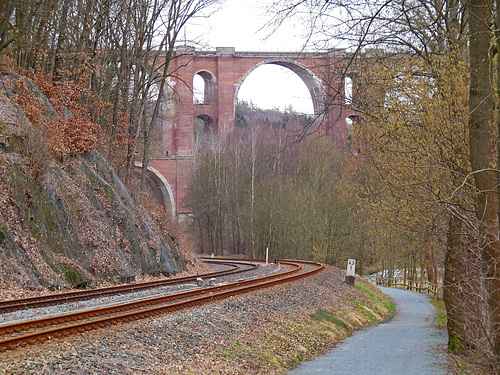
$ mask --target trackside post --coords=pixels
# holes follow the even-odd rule
[[[356,260],[354,259],[348,259],[347,262],[347,270],[345,278],[345,283],[351,286],[354,286],[355,282],[355,274]]]

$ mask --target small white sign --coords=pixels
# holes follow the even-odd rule
[[[347,266],[347,276],[355,276],[356,259],[348,259]]]

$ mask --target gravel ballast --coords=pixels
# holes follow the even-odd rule
[[[98,308],[111,305],[115,305],[151,298],[187,291],[202,289],[193,281],[178,284],[166,285],[158,287],[140,290],[132,293],[126,293],[99,297],[87,300],[71,302],[65,302],[64,304],[35,308],[29,308],[0,314],[0,325],[23,320],[30,320],[63,314],[76,312]],[[242,273],[231,274],[226,276],[215,278],[215,285],[219,285],[237,281],[243,278],[248,279],[281,272],[279,268],[272,265],[267,266],[260,266],[255,269],[251,269]],[[213,271],[218,271],[227,270],[228,266],[212,264]],[[203,280],[204,286],[209,286],[209,280]]]
[[[344,284],[344,272],[328,266],[326,271],[300,281],[229,299],[176,313],[100,329],[15,350],[0,353],[0,374],[278,374],[296,366],[301,361],[326,351],[356,328],[385,319],[390,313],[380,293],[368,282],[358,278],[359,283],[366,286],[365,291]]]

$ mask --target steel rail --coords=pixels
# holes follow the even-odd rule
[[[161,304],[176,300],[194,297],[195,296],[223,290],[254,283],[260,279],[249,279],[247,280],[234,282],[229,284],[182,292],[156,297],[148,298],[135,301],[92,309],[71,313],[21,322],[0,325],[0,335],[5,335],[15,332],[26,331],[30,329],[37,328],[90,318],[98,316],[113,314],[129,310],[137,309],[142,307]],[[300,271],[300,265],[292,265],[295,267],[289,271],[265,277],[269,278],[277,278],[292,274]]]
[[[245,272],[255,269],[259,265],[240,261],[230,262],[219,261],[209,258],[203,258],[202,260],[209,263],[215,263],[229,266],[231,269],[192,276],[188,276],[148,282],[127,284],[116,286],[87,290],[58,293],[50,295],[0,301],[0,313],[58,304],[69,302],[86,300],[103,296],[107,296],[119,294],[130,293],[138,291],[162,286],[182,283],[195,280],[199,278],[208,278],[225,276],[238,273]],[[244,269],[240,267],[242,265],[249,266],[249,268]]]
[[[324,269],[322,264],[302,261],[281,261],[294,268],[283,273],[238,282],[220,286],[210,287],[197,291],[201,296],[196,297],[196,293],[186,292],[164,297],[183,298],[185,300],[165,305],[145,308],[141,310],[97,319],[27,334],[21,336],[5,338],[0,340],[0,351],[11,349],[55,337],[65,336],[75,332],[80,332],[121,322],[135,320],[204,304],[227,297],[277,285],[281,283],[288,282],[314,274]],[[147,306],[153,304],[158,305],[160,297],[151,299],[108,307],[108,314],[127,310],[124,305],[135,308]],[[87,319],[100,314],[107,308],[101,308],[75,314],[91,314],[86,316],[82,315],[77,319]],[[74,314],[69,314],[46,319],[52,319],[53,324],[58,324],[66,321],[65,319],[73,320]],[[21,326],[32,323],[31,329],[39,324],[46,324],[40,320],[16,323]],[[10,332],[17,331],[15,324],[10,324],[8,329],[3,332]],[[301,272],[306,264],[314,267],[312,270]],[[26,326],[17,330],[25,330]],[[194,298],[186,300],[189,296]],[[145,304],[140,306],[141,301]],[[6,327],[1,325],[0,329]]]

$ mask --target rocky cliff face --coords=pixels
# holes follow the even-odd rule
[[[112,168],[98,152],[94,151],[84,156],[69,157],[62,161],[54,159],[47,150],[39,132],[30,122],[20,107],[11,100],[12,93],[7,89],[6,80],[13,79],[4,75],[0,86],[0,287],[5,288],[14,285],[29,288],[68,286],[87,287],[104,280],[121,281],[139,274],[171,274],[185,269],[185,264],[177,245],[171,236],[159,234],[160,230],[152,216],[134,202]],[[39,97],[50,113],[58,115],[45,98]]]

